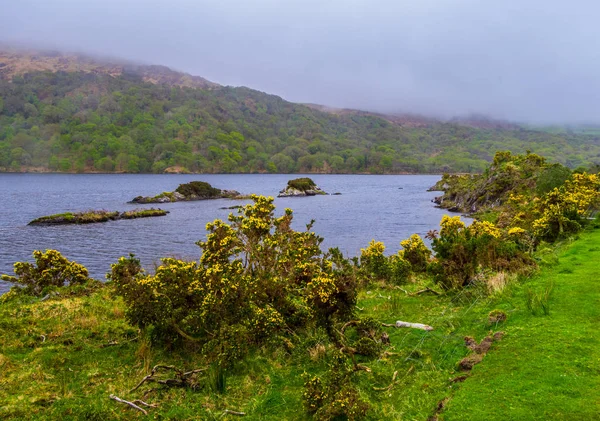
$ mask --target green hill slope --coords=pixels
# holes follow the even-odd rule
[[[475,127],[458,122],[446,123],[424,118],[413,121],[408,117],[392,116],[349,110],[337,110],[291,103],[278,97],[246,88],[224,87],[158,66],[101,66],[96,61],[49,57],[35,60],[29,57],[20,61],[11,56],[13,61],[0,62],[0,171],[129,172],[230,172],[329,173],[478,172],[484,169],[496,150],[509,150],[517,154],[529,150],[570,167],[600,163],[600,135],[536,132],[509,125]]]

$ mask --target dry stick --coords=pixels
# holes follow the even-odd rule
[[[378,387],[373,387],[373,390],[378,391],[389,391],[394,385],[397,377],[398,371],[396,371],[393,373],[393,377],[391,382],[389,386],[380,388]]]
[[[434,290],[428,287],[428,288],[421,290],[408,295],[410,295],[414,296],[429,292],[434,294],[435,295],[441,295],[440,292]]]
[[[386,327],[407,328],[421,329],[422,330],[430,331],[434,330],[434,328],[428,325],[423,324],[419,323],[413,323],[401,321],[397,321],[395,322],[397,323],[393,324],[382,323],[382,325]]]
[[[382,388],[373,387],[374,390],[379,391],[389,391],[399,380],[397,381],[396,379],[398,371],[395,371],[392,380],[391,384],[389,386]],[[405,377],[409,375],[414,369],[414,365],[411,365],[411,366],[407,371],[403,377]]]
[[[245,416],[246,414],[245,412],[235,411],[230,410],[226,409],[223,413],[223,415],[227,414],[239,416]]]
[[[100,345],[100,348],[102,348],[119,345],[120,344],[124,344],[138,340],[138,337],[134,337],[134,338],[127,340],[123,342],[119,342],[116,340],[112,340],[105,344]]]
[[[143,401],[138,399],[133,401],[134,404],[146,406],[147,407],[156,408],[159,406],[156,404],[149,404]]]
[[[148,415],[147,411],[140,407],[135,404],[135,403],[127,401],[117,397],[117,396],[111,394],[109,398],[118,402],[123,403],[139,411],[141,411],[144,415]]]

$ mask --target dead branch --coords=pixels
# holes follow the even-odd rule
[[[156,404],[149,404],[143,401],[138,399],[139,400],[134,400],[133,403],[137,405],[140,405],[153,408],[157,408],[159,406]]]
[[[138,337],[134,337],[134,338],[127,340],[123,342],[120,342],[116,340],[112,340],[105,344],[101,344],[100,347],[101,348],[102,348],[119,345],[120,344],[124,344],[138,340]]]
[[[354,369],[355,367],[355,371],[361,370],[365,371],[369,373],[373,371],[368,367],[361,364],[355,364]]]
[[[145,376],[134,388],[129,391],[133,392],[139,388],[145,383],[157,383],[162,385],[180,387],[184,387],[193,386],[190,382],[192,376],[197,373],[207,370],[207,368],[196,369],[186,372],[172,365],[155,365],[150,374]],[[175,378],[158,379],[155,376],[159,370],[168,371],[173,371],[175,374]]]
[[[413,323],[401,321],[397,321],[395,322],[397,323],[393,324],[382,323],[382,325],[386,327],[407,328],[421,329],[422,330],[430,331],[434,330],[434,328],[428,325],[423,324],[419,323]]]
[[[401,380],[396,380],[398,372],[399,371],[395,371],[393,375],[392,381],[389,386],[382,388],[372,387],[376,391],[388,391],[392,389],[394,385],[395,385]],[[411,365],[411,366],[407,371],[403,377],[403,378],[409,375],[414,369],[414,365]]]
[[[373,390],[378,391],[389,391],[394,386],[398,372],[399,371],[395,371],[393,374],[392,380],[389,386],[380,388],[378,387],[373,387]]]
[[[235,411],[230,410],[226,409],[223,413],[223,415],[227,414],[239,416],[245,416],[246,414],[245,412]]]
[[[198,339],[195,338],[184,332],[174,321],[171,325],[177,333],[187,340],[194,342],[198,342]]]
[[[409,294],[409,295],[414,296],[420,295],[421,294],[428,293],[428,292],[438,296],[442,294],[441,293],[432,289],[428,287],[422,290]]]
[[[361,321],[357,320],[352,320],[354,321],[350,321],[346,322],[342,327],[341,326],[340,333],[343,334],[345,333],[345,329],[350,326],[355,326]]]
[[[116,396],[111,394],[110,399],[114,400],[121,403],[125,404],[141,412],[145,415],[148,415],[147,411],[135,404],[135,403],[124,400]]]

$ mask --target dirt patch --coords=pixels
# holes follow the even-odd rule
[[[504,336],[504,332],[497,332],[490,336],[486,336],[479,344],[473,337],[467,336],[464,338],[466,347],[470,349],[473,352],[458,363],[459,368],[464,371],[470,371],[473,367],[475,365],[481,362],[491,347],[493,342],[501,340]]]

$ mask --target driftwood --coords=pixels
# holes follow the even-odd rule
[[[207,368],[196,369],[186,372],[174,366],[160,365],[156,365],[151,371],[151,373],[143,378],[130,392],[130,393],[140,388],[143,384],[152,382],[167,386],[184,387],[194,387],[191,381],[193,375],[207,370]],[[175,378],[159,379],[155,377],[155,376],[159,370],[172,371],[175,373]]]
[[[121,403],[125,404],[141,412],[145,415],[148,415],[147,411],[134,403],[129,401],[124,400],[116,396],[111,394],[110,399],[114,400]],[[137,402],[141,402],[144,404],[141,400]],[[146,404],[147,406],[152,406],[147,404]]]
[[[407,328],[421,329],[422,330],[430,331],[434,330],[434,328],[428,325],[423,324],[419,323],[413,323],[401,321],[397,321],[395,322],[397,323],[393,324],[382,323],[382,325],[386,327]]]

